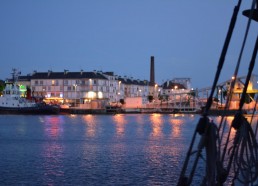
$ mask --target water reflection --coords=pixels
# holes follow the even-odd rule
[[[85,123],[87,127],[86,128],[86,135],[90,137],[95,137],[96,135],[96,116],[92,115],[85,115],[84,117],[83,115],[83,120]]]
[[[127,123],[126,118],[125,120],[125,115],[121,114],[117,114],[112,117],[112,118],[116,126],[116,133],[118,137],[123,137],[124,135],[125,130],[125,126]]]
[[[144,134],[144,126],[145,122],[144,117],[142,114],[138,114],[136,117],[136,121],[137,127],[136,132],[137,130],[137,136],[140,137],[138,136],[143,136]]]
[[[58,178],[59,177],[63,177],[64,175],[64,167],[63,163],[64,155],[63,150],[63,145],[60,144],[62,143],[54,142],[48,142],[43,146],[42,159],[43,163],[42,163],[44,182],[46,182],[42,185],[54,185],[54,184]]]
[[[173,138],[177,138],[181,136],[182,128],[182,126],[181,126],[184,122],[183,118],[179,117],[174,117],[170,119],[170,123],[172,127],[172,136]]]
[[[44,128],[45,134],[49,137],[54,138],[58,138],[56,137],[60,136],[63,131],[63,127],[62,125],[64,122],[64,120],[62,116],[46,116],[43,118],[41,118],[41,120],[44,124]]]
[[[150,116],[150,121],[152,125],[152,131],[151,135],[150,133],[151,137],[156,138],[162,138],[163,136],[163,130],[162,132],[163,122],[164,122],[162,117],[164,116],[160,114],[153,114],[151,115]]]
[[[58,139],[61,139],[63,132],[63,128],[64,120],[63,116],[45,116],[40,119],[43,124],[45,133],[48,138],[45,138],[44,143],[42,147],[42,164],[44,181],[44,185],[54,185],[58,177],[62,177],[64,176],[63,165],[62,161],[64,156],[64,148],[62,142]]]

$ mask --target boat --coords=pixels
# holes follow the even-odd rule
[[[35,100],[26,98],[21,96],[21,91],[19,90],[19,86],[14,82],[12,83],[7,83],[4,90],[3,89],[3,94],[0,98],[0,114],[58,114],[61,108],[57,105],[49,105],[43,102],[36,102]]]
[[[106,113],[116,114],[120,113],[124,113],[124,110],[119,106],[113,106],[109,105],[105,107]]]

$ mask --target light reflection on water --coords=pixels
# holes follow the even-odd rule
[[[96,116],[92,115],[86,115],[81,117],[83,117],[84,124],[85,123],[87,125],[86,130],[86,135],[89,137],[93,137],[91,138],[95,137],[97,131],[96,130],[96,126],[97,122],[96,120]]]
[[[125,115],[121,114],[117,114],[112,117],[112,118],[114,122],[116,130],[117,137],[123,137],[124,135],[125,130],[125,126],[127,123]]]
[[[175,185],[177,181],[179,173],[191,140],[194,129],[199,119],[199,115],[178,115],[144,114],[128,115],[118,114],[116,115],[71,115],[49,116],[14,116],[12,117],[0,116],[0,147],[1,151],[0,158],[0,182],[5,185]],[[216,116],[213,122],[218,122]]]
[[[53,138],[53,139],[58,137],[63,131],[62,124],[64,123],[63,118],[62,116],[45,116],[44,118],[40,118],[41,121],[44,127],[45,133],[45,134],[51,138]]]

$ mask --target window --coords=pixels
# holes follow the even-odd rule
[[[41,85],[43,85],[43,81],[41,79],[40,84]]]
[[[38,85],[38,81],[36,79],[35,84],[36,85]]]
[[[64,80],[64,85],[68,85],[68,80]]]

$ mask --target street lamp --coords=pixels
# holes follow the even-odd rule
[[[77,84],[72,85],[74,86],[75,94],[75,106],[76,108],[77,96],[77,90],[76,92],[77,88]]]

